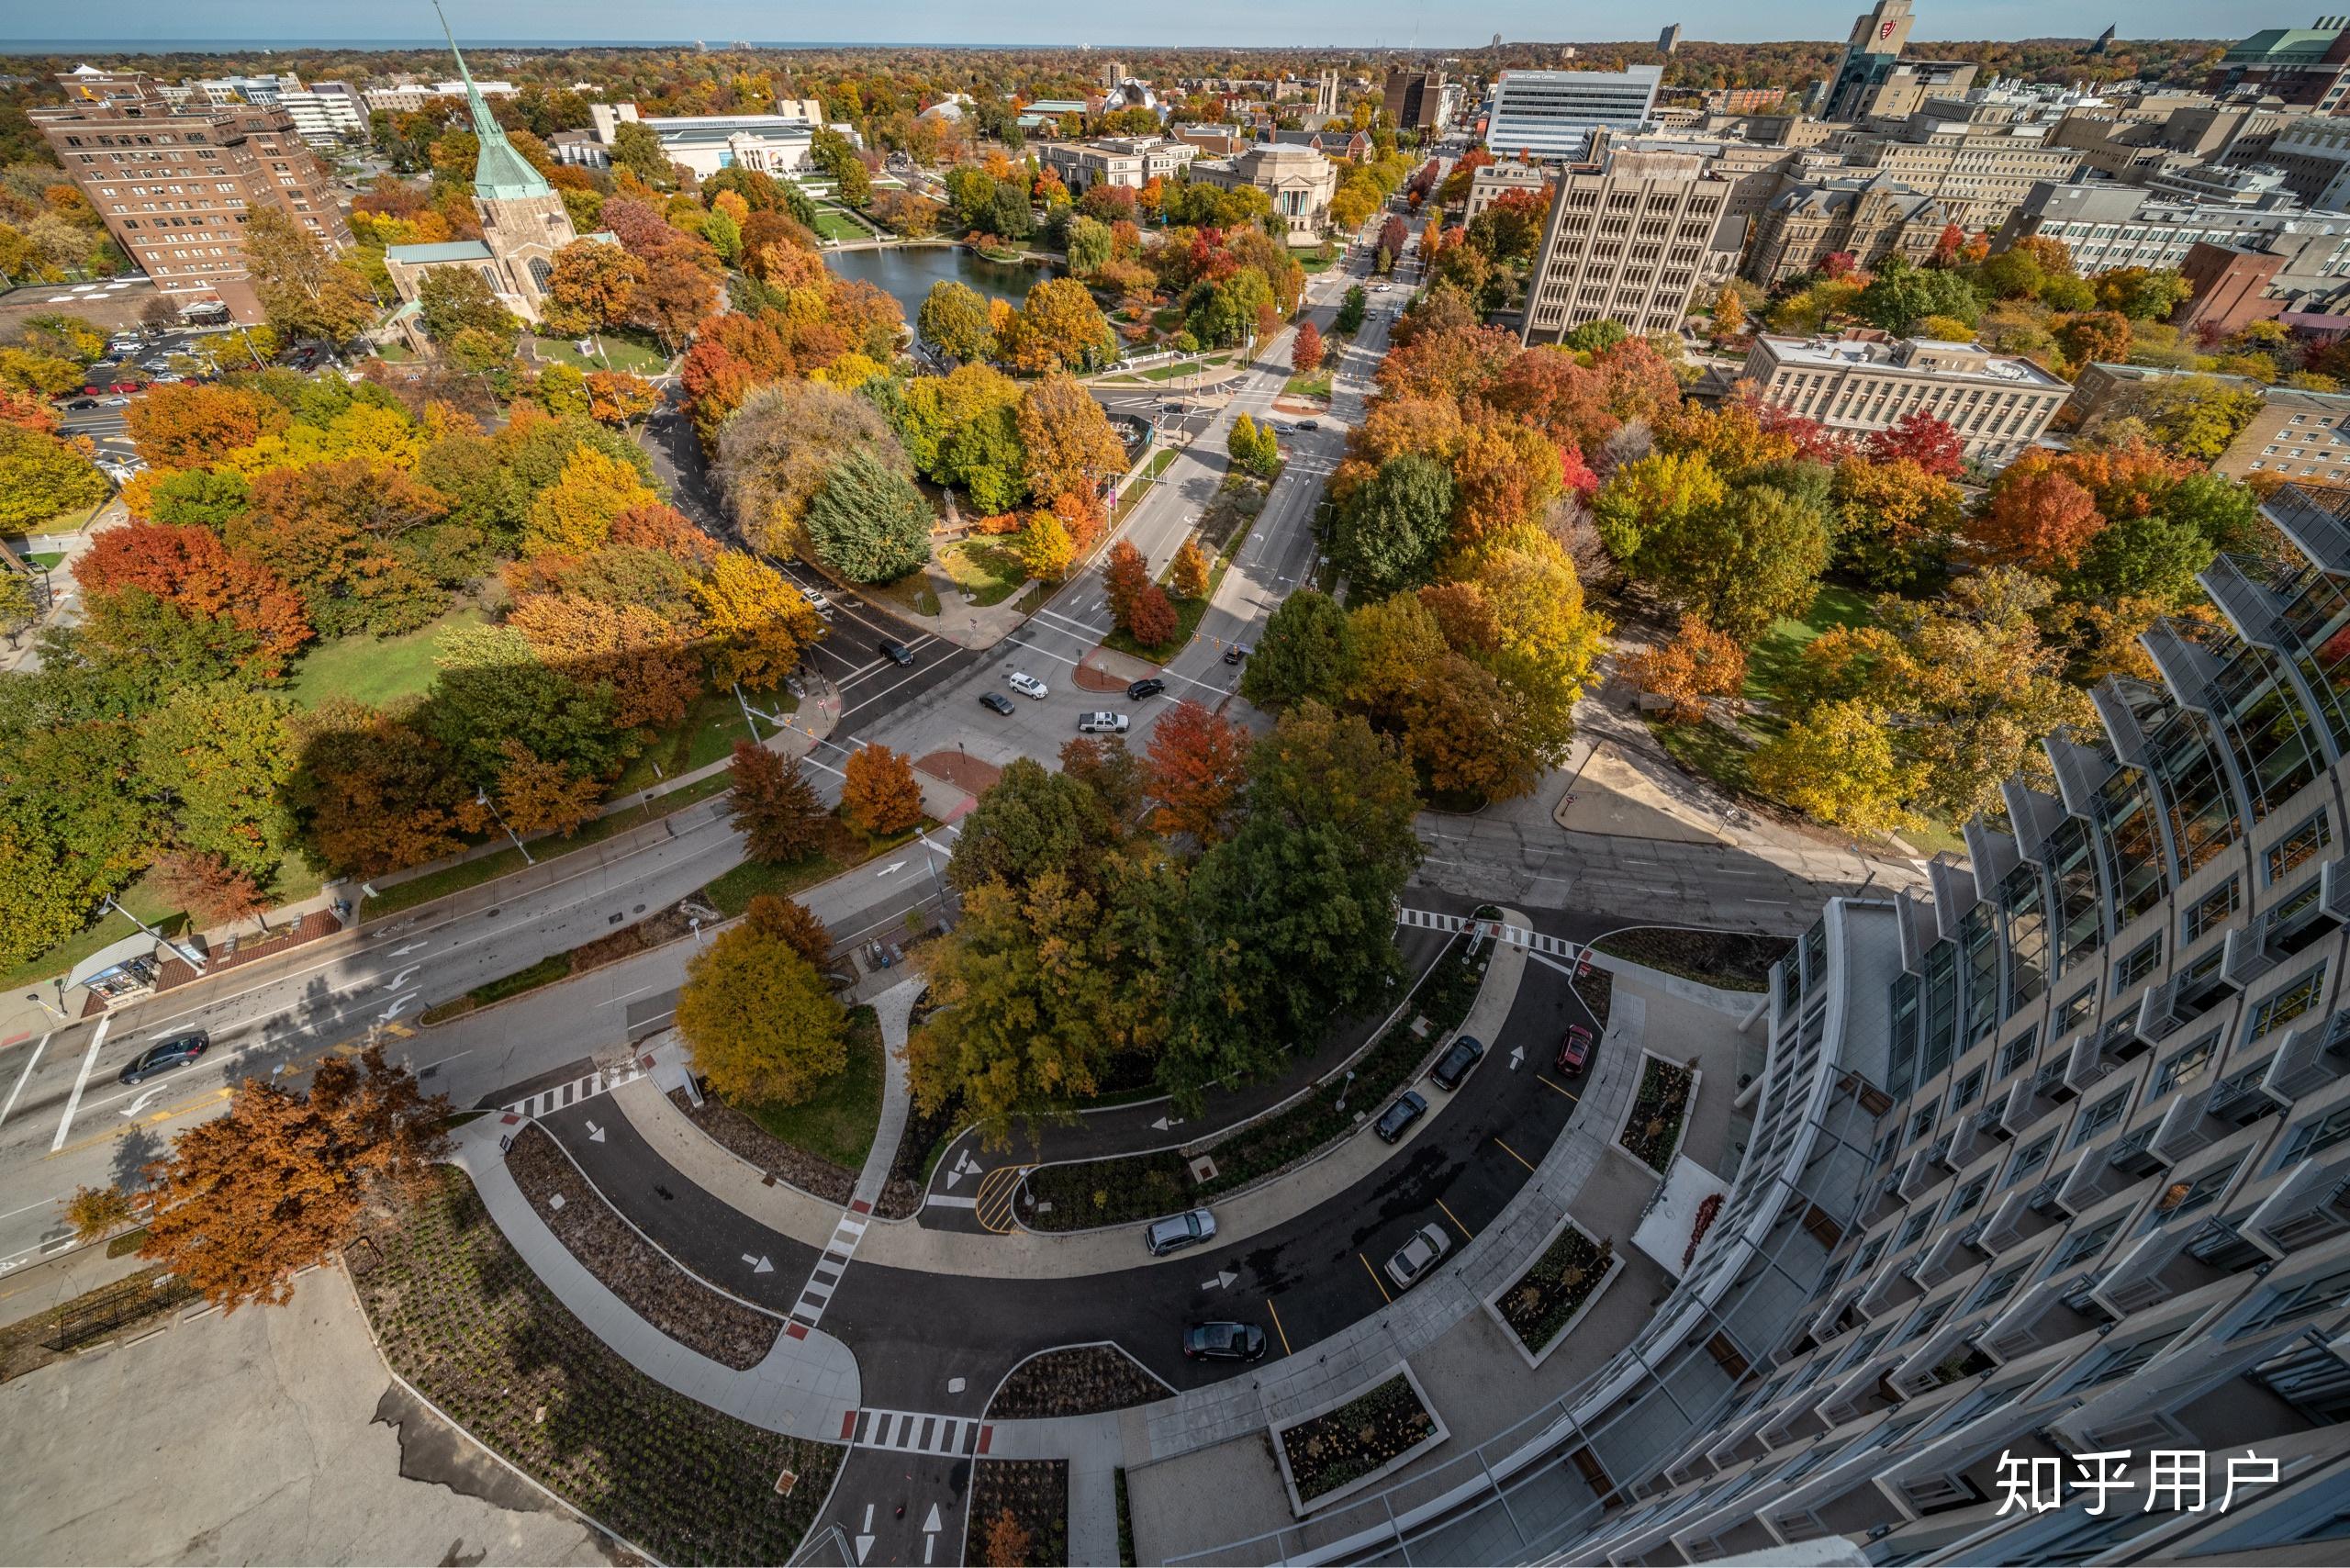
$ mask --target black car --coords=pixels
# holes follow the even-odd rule
[[[1317,420],[1307,420],[1299,422],[1294,428],[1302,431],[1318,431],[1321,428]]]
[[[1236,644],[1226,647],[1222,656],[1222,662],[1228,666],[1236,666],[1243,663],[1249,655],[1250,651],[1246,645]]]
[[[915,657],[912,650],[903,644],[891,640],[882,640],[878,644],[878,649],[883,655],[901,666],[912,666],[915,662]]]
[[[1374,1126],[1374,1131],[1381,1139],[1391,1144],[1398,1142],[1409,1126],[1427,1111],[1427,1102],[1416,1092],[1405,1091],[1382,1115]]]
[[[1438,1061],[1430,1075],[1433,1081],[1448,1092],[1456,1089],[1484,1054],[1484,1044],[1473,1036],[1462,1036],[1458,1037]]]
[[[979,700],[981,705],[997,713],[1003,715],[1012,715],[1014,711],[1014,705],[1008,698],[998,692],[990,691],[980,695]]]
[[[122,1083],[135,1085],[151,1076],[196,1062],[208,1047],[209,1038],[207,1032],[199,1030],[165,1040],[149,1048],[125,1066],[118,1076]]]
[[[66,401],[62,407],[70,410],[84,410],[95,409],[100,405],[95,398],[82,397]]]
[[[1182,1349],[1187,1359],[1255,1361],[1265,1356],[1268,1341],[1261,1328],[1255,1325],[1225,1321],[1194,1324],[1185,1331]]]
[[[1127,689],[1127,694],[1130,700],[1137,700],[1165,693],[1166,681],[1156,678],[1145,678],[1132,682]]]

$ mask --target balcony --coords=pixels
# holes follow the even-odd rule
[[[2288,1034],[2259,1085],[2268,1094],[2290,1103],[2337,1081],[2350,1068],[2350,1008],[2344,1008],[2323,1019],[2297,1026]]]
[[[2077,1158],[2069,1171],[2062,1178],[2056,1195],[2057,1202],[2068,1213],[2078,1215],[2127,1186],[2137,1178],[2109,1158],[2109,1148],[2091,1150]]]
[[[2151,1124],[2138,1128],[2117,1140],[2104,1150],[2104,1164],[2134,1179],[2149,1177],[2165,1169],[2165,1163],[2152,1147],[2158,1126]]]
[[[2047,1228],[2051,1221],[2031,1208],[2032,1190],[2023,1188],[2004,1196],[1980,1228],[1976,1245],[1995,1257],[2003,1256],[2023,1241]]]
[[[2173,1165],[2229,1136],[2237,1128],[2211,1114],[2210,1107],[2219,1086],[2215,1084],[2203,1090],[2182,1094],[2169,1105],[2147,1145],[2148,1153],[2165,1166]]]
[[[2076,1039],[2064,1066],[2064,1082],[2075,1092],[2085,1092],[2110,1070],[2110,1065],[2100,1047],[2100,1037],[2085,1032]]]
[[[2066,1306],[2066,1295],[2084,1285],[2090,1276],[2056,1276],[2040,1282],[2022,1294],[1976,1337],[1975,1344],[1988,1356],[2005,1365],[2081,1331],[2085,1325],[2076,1313],[2068,1321],[2052,1322],[2052,1316]]]
[[[1897,1182],[1899,1194],[1904,1202],[1913,1202],[1936,1184],[1948,1173],[1942,1163],[1942,1145],[1920,1150],[1911,1156]]]
[[[2320,907],[2323,913],[2341,924],[2350,924],[2350,856],[2328,860],[2322,868]]]
[[[2282,607],[2266,586],[2253,579],[2232,556],[2222,554],[2216,558],[2199,580],[2244,642],[2277,651],[2290,651],[2297,642],[2282,617]]]
[[[1979,1224],[1964,1229],[1948,1228],[1926,1252],[1913,1271],[1913,1277],[1926,1290],[1930,1291],[1964,1270],[1975,1266],[1986,1253],[1977,1243],[1985,1226]]]
[[[2327,1164],[2309,1160],[2299,1167],[2245,1217],[2240,1234],[2280,1261],[2294,1252],[2350,1230],[2350,1154]]]
[[[2020,1080],[2013,1084],[1997,1107],[1998,1136],[2006,1138],[2020,1136],[2052,1105],[2037,1077]]]
[[[2330,511],[2315,504],[2295,487],[2286,486],[2261,504],[2262,512],[2294,542],[2320,567],[2337,574],[2350,572],[2350,527]]]
[[[2252,926],[2241,926],[2230,930],[2225,936],[2221,977],[2242,991],[2276,967],[2280,957],[2267,941],[2266,930],[2256,931]]]
[[[2164,1276],[2197,1232],[2187,1226],[2160,1228],[2140,1238],[2099,1278],[2091,1294],[2097,1303],[2118,1318],[2160,1303],[2176,1294],[2177,1285]]]
[[[1970,1326],[1964,1321],[1946,1323],[1924,1338],[1886,1374],[1892,1388],[1908,1399],[1923,1395],[1964,1374],[1963,1369],[1970,1358],[1964,1343]]]
[[[2068,1081],[2070,1064],[2068,1056],[2050,1060],[2031,1080],[2032,1093],[2056,1105],[2075,1098],[2076,1091]]]

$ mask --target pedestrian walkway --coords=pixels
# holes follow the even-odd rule
[[[926,982],[918,972],[901,980],[874,999],[885,1062],[884,1099],[874,1138],[845,1210],[841,1213],[793,1309],[785,1333],[801,1338],[817,1327],[872,1221],[872,1214],[889,1177],[908,1117],[910,1101],[903,1058],[912,1005]]]
[[[975,1418],[859,1408],[845,1417],[838,1438],[851,1446],[947,1456],[989,1457],[992,1444],[993,1425]]]
[[[1504,944],[1563,959],[1577,958],[1583,951],[1577,944],[1528,928],[1484,921],[1438,912],[1403,908],[1398,911],[1398,926],[1456,934],[1477,927],[1491,928]]]
[[[609,1092],[651,1072],[655,1058],[646,1055],[625,1066],[609,1070],[600,1069],[578,1080],[541,1092],[501,1107],[504,1113],[535,1119]]]

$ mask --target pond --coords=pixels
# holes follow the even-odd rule
[[[1023,303],[1030,287],[1055,275],[1054,268],[1043,263],[1007,263],[989,261],[965,247],[932,245],[826,252],[825,263],[839,275],[874,284],[900,302],[911,327],[934,283],[947,279],[962,282],[987,298],[1003,298],[1016,307]]]

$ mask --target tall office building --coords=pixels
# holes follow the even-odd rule
[[[1855,118],[1865,97],[1894,71],[1915,22],[1910,0],[1880,0],[1871,12],[1857,18],[1837,73],[1829,86],[1822,107],[1823,118],[1833,120]]]
[[[1733,1187],[1684,1274],[1628,1347],[1514,1428],[1482,1437],[1475,1453],[1346,1506],[1347,1561],[1615,1563],[1708,1562],[1935,1563],[2340,1562],[2350,1521],[2350,859],[2337,854],[2350,822],[2350,523],[2288,487],[2265,508],[2285,541],[2281,561],[2220,559],[2203,578],[2225,622],[2154,627],[2143,639],[2155,678],[2109,678],[2093,691],[2098,722],[2046,742],[2042,786],[2017,777],[1965,834],[1970,864],[1937,862],[1930,898],[1835,900],[1774,970],[1762,1011],[1768,1054],[1738,1102],[1752,1114]]]
[[[1676,152],[1617,152],[1609,155],[1603,165],[1564,168],[1553,186],[1550,221],[1531,274],[1521,337],[1527,342],[1553,342],[1579,325],[1611,319],[1634,334],[1678,331],[1695,293],[1718,286],[1734,272],[1741,227],[1722,222],[1732,184],[1708,174],[1704,159]]]
[[[1668,26],[1662,30],[1659,38],[1658,48],[1661,53],[1670,56],[1676,51],[1683,34],[1683,25],[1676,23]]]
[[[291,116],[281,106],[190,100],[175,105],[145,73],[100,72],[85,65],[59,75],[69,102],[28,110],[73,182],[84,193],[113,235],[166,297],[184,311],[223,306],[238,321],[259,322],[263,317],[244,263],[241,226],[247,206],[277,205],[330,250],[341,250],[352,238],[323,167],[300,139]]]
[[[1505,70],[1496,83],[1486,141],[1495,157],[1524,155],[1548,159],[1579,159],[1586,155],[1594,129],[1622,132],[1637,131],[1651,119],[1662,67],[1638,64],[1621,72],[1526,70]]]
[[[1389,125],[1398,131],[1442,131],[1447,115],[1447,83],[1442,72],[1390,72],[1383,85],[1382,108]]]

